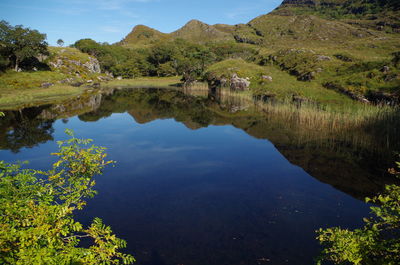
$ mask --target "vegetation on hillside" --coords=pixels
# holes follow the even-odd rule
[[[391,33],[399,33],[400,29],[399,25],[400,21],[399,17],[400,5],[399,1],[381,0],[313,0],[309,1],[299,0],[285,0],[283,3],[274,13],[280,15],[314,15],[329,19],[341,20],[347,23],[360,26],[365,28],[374,29]]]
[[[166,34],[142,25],[137,26],[120,42],[115,44],[99,43],[90,39],[79,40],[72,46],[83,53],[75,52],[70,48],[50,49],[50,56],[45,65],[51,58],[74,57],[78,55],[80,61],[85,61],[83,52],[98,60],[102,71],[114,76],[124,78],[181,76],[184,84],[189,85],[197,80],[208,81],[212,78],[219,77],[229,80],[233,74],[237,74],[242,78],[248,77],[251,81],[251,92],[256,95],[275,95],[289,97],[296,95],[304,97],[311,101],[328,102],[344,100],[341,94],[351,99],[365,102],[398,104],[400,96],[400,72],[398,64],[398,57],[400,36],[396,34],[389,34],[382,30],[369,28],[362,25],[370,14],[399,13],[397,6],[386,1],[368,1],[326,0],[318,1],[286,0],[275,12],[257,17],[246,24],[230,25],[221,24],[211,25],[195,20],[189,22],[179,30]],[[86,74],[79,65],[74,70],[64,68],[58,69],[49,69],[64,75],[63,79],[75,77],[75,84],[98,79],[96,75]],[[38,87],[39,83],[32,73],[32,82],[12,79],[10,73],[4,80],[2,86],[10,88],[20,87],[27,83],[31,87]],[[323,10],[335,11],[337,9],[345,15],[338,17],[323,15]],[[244,74],[231,70],[245,68],[249,70]],[[289,78],[285,81],[286,73],[295,76],[297,81]],[[52,72],[48,77],[50,84],[56,77]],[[362,6],[364,10],[358,10],[355,6]],[[266,74],[270,81],[263,79]]]
[[[93,222],[88,228],[84,228],[82,224],[74,220],[73,213],[77,210],[82,210],[86,203],[86,199],[93,197],[97,193],[93,188],[95,184],[93,177],[102,173],[105,166],[114,163],[106,160],[105,148],[94,146],[86,146],[92,141],[74,138],[71,131],[66,132],[73,138],[58,143],[60,147],[59,152],[53,154],[59,158],[50,171],[41,171],[30,169],[23,169],[17,164],[8,164],[0,160],[0,263],[7,264],[130,264],[135,261],[132,256],[121,253],[120,249],[126,247],[126,242],[113,234],[111,228],[104,225],[100,218],[95,218]],[[91,245],[86,248],[79,244],[83,240]]]

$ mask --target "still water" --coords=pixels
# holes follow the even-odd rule
[[[352,228],[359,227],[370,209],[360,199],[377,191],[383,186],[385,164],[380,164],[381,156],[356,149],[352,144],[340,142],[339,146],[325,145],[303,137],[292,127],[289,131],[278,119],[268,118],[250,104],[227,97],[213,97],[172,90],[150,89],[132,89],[87,96],[65,102],[7,112],[0,125],[0,159],[8,161],[29,160],[32,168],[45,169],[53,159],[49,154],[57,149],[55,141],[67,138],[64,129],[73,129],[77,137],[94,139],[94,143],[107,148],[108,158],[117,161],[116,167],[107,168],[105,174],[96,178],[98,194],[76,217],[86,225],[98,216],[111,226],[116,234],[128,242],[127,252],[132,253],[141,265],[191,265],[312,264],[314,257],[318,255],[319,247],[315,239],[315,230],[321,227],[338,226]]]

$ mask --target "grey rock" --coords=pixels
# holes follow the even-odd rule
[[[331,59],[331,57],[323,55],[318,55],[317,58],[318,61],[330,61]]]
[[[74,82],[76,83],[72,83],[71,86],[75,87],[79,87],[83,85],[85,83],[79,82]]]
[[[380,70],[384,73],[388,73],[390,71],[390,67],[386,66],[382,66],[384,67]]]
[[[54,83],[46,82],[44,83],[42,83],[41,86],[42,88],[46,88],[50,87],[54,85]]]
[[[272,82],[273,80],[273,78],[272,77],[267,75],[263,75],[262,78],[262,80],[268,81]]]
[[[244,91],[249,90],[250,83],[251,82],[245,79],[246,78],[241,78],[236,75],[238,74],[233,74],[230,81],[230,86],[231,90],[236,91]]]
[[[101,70],[100,65],[97,59],[92,57],[89,57],[89,61],[81,65],[83,66],[89,70],[89,72],[94,73],[101,73]]]

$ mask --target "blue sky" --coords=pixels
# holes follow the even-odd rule
[[[91,38],[97,41],[113,43],[119,41],[131,31],[132,27],[138,24],[143,24],[167,33],[178,29],[191,19],[197,19],[209,24],[223,23],[228,24],[246,23],[252,19],[262,14],[268,13],[280,4],[283,0],[255,0],[251,1],[239,0],[200,0],[194,1],[172,0],[17,0],[0,0],[0,19],[8,21],[12,25],[20,24],[47,34],[48,41],[51,45],[55,45],[56,40],[60,38],[64,40],[66,44],[71,44],[82,38]]]

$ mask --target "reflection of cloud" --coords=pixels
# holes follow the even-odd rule
[[[164,153],[175,153],[187,151],[205,150],[210,148],[208,148],[197,146],[189,146],[171,147],[164,147],[158,146],[160,147],[154,147],[149,150],[150,151]]]
[[[113,147],[114,150],[127,149],[131,150],[127,153],[122,154],[112,154],[111,158],[124,164],[130,165],[134,167],[134,172],[138,174],[147,174],[151,172],[162,172],[165,170],[175,169],[179,168],[185,170],[194,171],[199,174],[203,174],[215,169],[222,165],[222,162],[210,160],[202,154],[197,156],[195,152],[200,152],[203,150],[209,150],[212,148],[191,145],[169,146],[156,145],[150,142],[142,141],[144,142],[129,143],[120,148],[116,146]],[[199,157],[194,160],[193,157]]]

